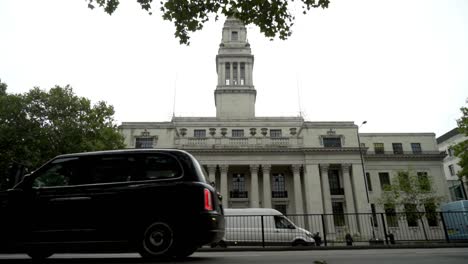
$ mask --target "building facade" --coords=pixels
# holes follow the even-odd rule
[[[381,186],[390,183],[391,178],[400,170],[412,170],[432,178],[435,188],[440,195],[448,198],[448,190],[444,175],[442,163],[444,155],[439,152],[434,133],[359,133],[359,126],[352,122],[311,122],[299,117],[257,117],[254,112],[257,93],[253,84],[253,71],[254,61],[245,26],[236,19],[227,19],[222,30],[222,39],[216,59],[218,79],[215,91],[216,117],[174,117],[169,122],[123,122],[120,128],[128,148],[174,148],[186,150],[194,155],[206,169],[209,180],[213,182],[224,198],[222,202],[225,208],[262,207],[275,208],[287,214],[329,214],[382,212],[383,208],[376,203],[382,191]]]
[[[440,152],[446,153],[446,156],[443,161],[444,172],[447,182],[450,193],[450,197],[452,201],[463,200],[467,199],[466,191],[468,187],[468,180],[465,176],[461,181],[457,175],[457,174],[461,169],[458,163],[460,159],[454,155],[453,146],[467,139],[467,137],[460,133],[456,127],[448,132],[437,138],[438,147]]]

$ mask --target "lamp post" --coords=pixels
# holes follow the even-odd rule
[[[369,195],[368,191],[367,178],[365,170],[363,157],[362,150],[359,133],[359,128],[363,125],[367,123],[367,121],[363,121],[359,127],[358,126],[357,136],[359,148],[360,157],[361,161],[363,175],[364,179],[366,195],[368,208],[369,211],[373,211],[371,209]],[[370,219],[370,220],[372,231],[372,237],[374,241],[375,239],[374,221],[371,214]]]
[[[370,203],[369,195],[368,192],[367,179],[365,171],[363,157],[361,145],[360,140],[359,132],[359,128],[363,125],[367,123],[367,121],[363,121],[361,125],[358,127],[357,136],[359,148],[360,157],[361,161],[362,168],[364,180],[366,192],[366,196],[368,204]]]

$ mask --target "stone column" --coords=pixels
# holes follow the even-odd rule
[[[293,173],[294,189],[294,196],[295,210],[295,214],[303,214],[304,212],[303,208],[302,189],[301,185],[300,172],[302,165],[298,164],[291,165]]]
[[[259,197],[258,178],[258,173],[259,165],[250,165],[251,179],[251,196],[250,202],[251,200],[251,205],[249,205],[253,208],[258,208],[259,206]]]
[[[266,208],[270,208],[272,207],[271,196],[271,184],[270,177],[271,165],[262,165],[263,183],[263,207]]]
[[[228,180],[227,174],[228,170],[228,165],[220,165],[220,173],[221,171],[220,180],[220,191],[223,198],[222,201],[223,208],[228,208],[228,198],[229,200],[228,191],[228,184],[227,180]]]
[[[304,180],[306,208],[306,213],[311,216],[307,216],[306,227],[309,231],[314,232],[320,232],[321,236],[323,237],[322,229],[323,230],[321,218],[319,214],[323,214],[323,209],[322,190],[320,178],[319,165],[317,164],[306,164],[304,170]]]
[[[363,216],[361,218],[358,222],[358,226],[360,229],[361,234],[361,238],[367,240],[373,237],[375,232],[374,228],[371,224],[371,216],[369,213],[371,213],[370,203],[368,202],[366,193],[367,193],[366,187],[365,185],[363,172],[361,163],[356,163],[352,165],[352,175],[353,173],[352,182],[355,193],[355,202],[357,213],[368,213],[369,215],[367,217]],[[371,225],[371,228],[368,226]]]
[[[346,216],[347,223],[349,228],[349,231],[353,234],[357,232],[358,232],[356,223],[356,219],[360,216],[355,215],[356,212],[355,207],[353,191],[351,180],[351,177],[349,172],[350,166],[351,168],[350,164],[341,164],[343,180],[346,208],[346,213],[349,213]]]
[[[334,239],[335,237],[335,230],[333,213],[332,206],[331,195],[330,191],[328,171],[329,169],[329,164],[320,164],[321,175],[322,189],[323,193],[324,213],[328,215],[325,216],[326,232],[328,233],[327,238],[330,239]]]
[[[329,182],[328,172],[329,168],[329,164],[320,164],[321,175],[322,189],[323,193],[324,211],[325,214],[330,214],[332,213],[332,209],[331,196]]]
[[[210,184],[212,183],[210,182],[215,182],[216,180],[216,167],[218,166],[214,165],[208,165],[208,169],[209,177]]]

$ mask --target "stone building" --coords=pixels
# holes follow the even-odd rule
[[[443,155],[439,152],[434,133],[359,133],[359,126],[353,122],[319,122],[307,121],[300,117],[259,117],[255,115],[256,92],[253,81],[254,57],[249,43],[245,26],[236,19],[227,19],[222,30],[222,38],[216,58],[217,84],[214,94],[216,109],[216,117],[174,117],[169,122],[123,122],[120,128],[128,148],[174,148],[186,150],[194,155],[206,169],[209,180],[214,182],[222,195],[224,207],[272,207],[288,214],[368,213],[372,211],[384,211],[377,204],[383,185],[389,183],[392,176],[399,170],[410,169],[433,179],[437,192],[446,197],[448,192],[442,165]]]
[[[454,128],[441,136],[437,138],[438,147],[440,152],[446,153],[446,156],[443,161],[444,171],[448,186],[449,187],[450,197],[452,201],[463,200],[467,199],[466,192],[468,185],[468,180],[465,176],[461,181],[457,175],[457,174],[461,169],[458,163],[460,159],[454,155],[453,146],[467,139],[467,137],[459,132],[458,128]]]

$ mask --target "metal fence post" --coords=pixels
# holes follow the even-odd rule
[[[385,241],[386,245],[390,244],[388,242],[388,237],[386,227],[384,215],[383,213],[379,214],[381,215],[381,219],[384,233]]]
[[[324,214],[321,214],[322,228],[324,240],[324,246],[327,246],[327,237],[326,232],[325,228],[326,229],[325,225]]]
[[[450,243],[450,238],[449,240],[448,232],[445,221],[444,217],[443,212],[439,212],[443,227],[444,231],[445,238],[447,243]]]
[[[262,239],[262,247],[265,248],[265,240],[264,225],[264,217],[262,214],[261,219],[261,223]]]

